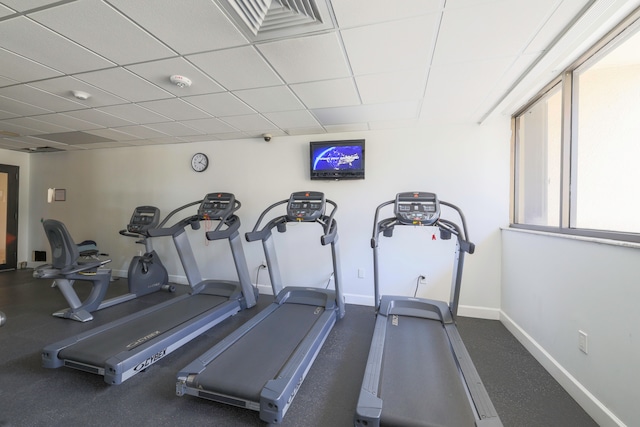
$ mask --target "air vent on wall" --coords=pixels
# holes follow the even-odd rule
[[[334,28],[334,21],[331,13],[331,9],[327,4],[327,0],[219,0],[219,3],[239,29],[252,41],[256,41],[296,35]]]

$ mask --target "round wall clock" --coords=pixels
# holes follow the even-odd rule
[[[205,154],[201,153],[198,153],[194,154],[191,160],[191,165],[193,170],[197,172],[202,172],[206,170],[209,164],[208,158]]]

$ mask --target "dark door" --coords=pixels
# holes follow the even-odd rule
[[[17,243],[18,221],[18,186],[19,166],[0,165],[0,271],[13,269],[17,269]]]

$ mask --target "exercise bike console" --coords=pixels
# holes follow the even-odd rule
[[[127,226],[127,231],[131,233],[142,234],[149,230],[158,226],[160,217],[160,211],[157,207],[151,206],[140,206],[135,208],[129,223]]]

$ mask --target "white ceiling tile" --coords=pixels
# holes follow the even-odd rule
[[[0,131],[6,132],[10,132],[20,136],[25,136],[37,134],[41,132],[29,127],[19,125],[14,122],[10,122],[10,120],[17,120],[15,119],[8,119],[0,121]],[[17,118],[20,119],[26,119],[24,118]]]
[[[100,0],[84,0],[74,2],[32,13],[29,17],[73,40],[78,40],[85,47],[120,65],[172,56],[176,54],[122,15]]]
[[[417,117],[419,101],[407,101],[387,104],[366,105],[347,107],[342,107],[318,109],[311,110],[322,125],[339,125],[377,121],[408,119]]]
[[[93,129],[95,129],[100,126],[93,123],[82,120],[62,113],[53,114],[40,115],[34,118],[41,121],[53,124],[57,124],[71,130],[83,131]]]
[[[3,125],[10,124],[23,127],[29,129],[33,131],[32,135],[36,133],[47,133],[66,132],[74,129],[72,129],[38,120],[30,117],[23,117],[19,118],[8,119],[3,122]]]
[[[18,83],[17,81],[7,78],[0,76],[0,87],[2,87],[12,85]]]
[[[55,95],[27,85],[21,85],[1,88],[0,89],[0,95],[18,101],[27,103],[32,105],[36,105],[54,112],[60,112],[85,108],[85,106],[74,100]]]
[[[281,128],[287,129],[291,128],[310,127],[319,126],[318,121],[306,110],[300,110],[296,111],[291,111],[267,113],[264,114],[267,118]]]
[[[413,17],[424,14],[428,14],[441,11],[444,6],[444,0],[404,0],[394,3],[391,8],[388,0],[333,0],[331,2],[337,21],[341,28],[345,28],[389,21],[400,19]]]
[[[68,40],[39,24],[25,17],[18,17],[0,22],[0,32],[2,36],[0,43],[2,47],[6,49],[33,60],[43,65],[68,74],[113,66],[114,64],[79,45]]]
[[[340,42],[336,33],[328,33],[319,35],[283,40],[262,44],[257,47],[260,51],[286,83],[296,83],[345,77],[351,74]],[[369,55],[371,46],[369,45]]]
[[[235,132],[238,130],[216,118],[212,118],[208,119],[190,120],[182,122],[187,126],[208,134],[224,133],[229,132]]]
[[[440,14],[431,14],[414,18],[350,29],[341,31],[349,61],[355,75],[360,75],[405,70],[415,70],[426,71],[429,61]]]
[[[17,11],[23,12],[28,10],[49,5],[53,3],[56,3],[60,0],[3,0],[2,3],[12,8]]]
[[[274,87],[262,88],[236,91],[233,93],[257,111],[266,112],[297,110],[304,108],[302,104],[288,87],[284,86],[278,86]]]
[[[187,59],[193,63],[214,79],[219,83],[229,90],[245,89],[266,86],[281,85],[282,81],[273,70],[257,52],[254,47],[248,46],[188,56]]]
[[[182,120],[206,118],[210,117],[208,114],[181,99],[176,98],[168,99],[154,101],[142,102],[137,105],[149,109],[173,120]]]
[[[17,117],[20,115],[16,114],[6,111],[2,110],[0,110],[0,120],[8,118]],[[1,98],[0,101],[1,103]]]
[[[135,136],[143,139],[161,137],[168,136],[161,132],[152,129],[146,126],[140,125],[135,125],[131,126],[127,126],[116,128],[121,131]]]
[[[181,54],[193,53],[242,45],[247,43],[246,38],[235,27],[215,3],[210,0],[191,0],[181,8],[174,0],[109,0],[113,5],[163,42]]]
[[[501,78],[513,61],[513,58],[500,58],[498,59],[488,60],[466,63],[464,67],[456,65],[433,67],[430,74],[421,113],[422,118],[432,122],[440,120],[448,122],[457,121],[462,122],[471,120],[478,105],[484,101],[488,90],[476,90],[480,85],[488,89],[492,88]],[[449,89],[453,86],[457,87],[454,92]]]
[[[173,98],[172,94],[156,86],[144,79],[123,68],[113,68],[111,69],[79,74],[76,78],[98,87],[124,99],[132,102],[136,102],[160,99]]]
[[[0,109],[14,115],[23,116],[28,116],[53,112],[50,110],[32,105],[9,98],[0,95]]]
[[[292,128],[288,128],[287,130],[287,134],[290,135],[302,135],[323,134],[328,132],[322,127],[318,125],[319,126],[312,127]]]
[[[548,21],[545,22],[543,26],[526,48],[525,53],[538,53],[544,51],[558,34],[560,34],[563,30],[589,2],[589,0],[573,0],[571,1],[565,1],[561,2]]]
[[[3,17],[11,15],[15,13],[15,11],[11,9],[10,8],[0,4],[0,17]]]
[[[49,78],[62,75],[57,71],[26,58],[8,51],[4,49],[0,49],[0,62],[3,66],[0,70],[0,76],[12,79],[16,82],[25,82]]]
[[[161,122],[170,121],[169,118],[148,109],[136,104],[121,104],[123,105],[118,105],[103,107],[98,110],[131,122],[142,124],[156,123]]]
[[[128,101],[73,77],[68,76],[39,81],[31,83],[29,85],[58,96],[68,98],[84,106],[91,107],[96,107],[126,103]],[[80,100],[74,97],[72,92],[77,90],[88,93],[91,96],[86,100]]]
[[[186,97],[183,99],[212,115],[217,117],[221,117],[239,115],[253,114],[256,112],[229,92],[222,93],[219,93]]]
[[[116,129],[96,129],[94,130],[87,130],[86,133],[117,141],[127,141],[137,138],[130,134],[121,131]]]
[[[130,125],[133,122],[96,109],[84,109],[86,110],[81,110],[66,112],[65,114],[82,120],[90,122],[103,127],[114,127]]]
[[[291,88],[302,101],[306,107],[311,109],[320,108],[356,105],[360,104],[360,98],[354,82],[352,78],[337,79],[320,81],[306,83],[294,84],[290,86]]]
[[[241,131],[249,132],[252,131],[258,131],[262,130],[267,131],[276,128],[272,123],[267,120],[262,116],[257,114],[251,114],[253,115],[248,115],[228,117],[224,118],[224,121],[230,125]]]
[[[183,58],[171,58],[167,59],[128,66],[126,68],[149,81],[159,86],[165,90],[177,96],[187,96],[220,92],[225,90],[208,76]],[[170,82],[171,75],[180,75],[189,78],[192,82],[191,86],[182,88]]]
[[[417,70],[411,70],[404,72],[373,74],[354,77],[361,97],[364,104],[377,104],[381,103],[420,99],[424,96],[425,84],[425,72]]]
[[[508,56],[512,56],[522,52],[527,46],[541,26],[541,22],[547,21],[558,0],[518,1],[518,7],[514,7],[512,0],[504,0],[478,4],[462,8],[454,8],[444,14],[433,61],[434,66]]]
[[[166,122],[164,123],[148,124],[146,126],[152,129],[163,133],[168,135],[175,136],[184,136],[199,135],[203,132],[194,129],[187,126],[182,123],[176,122]]]

